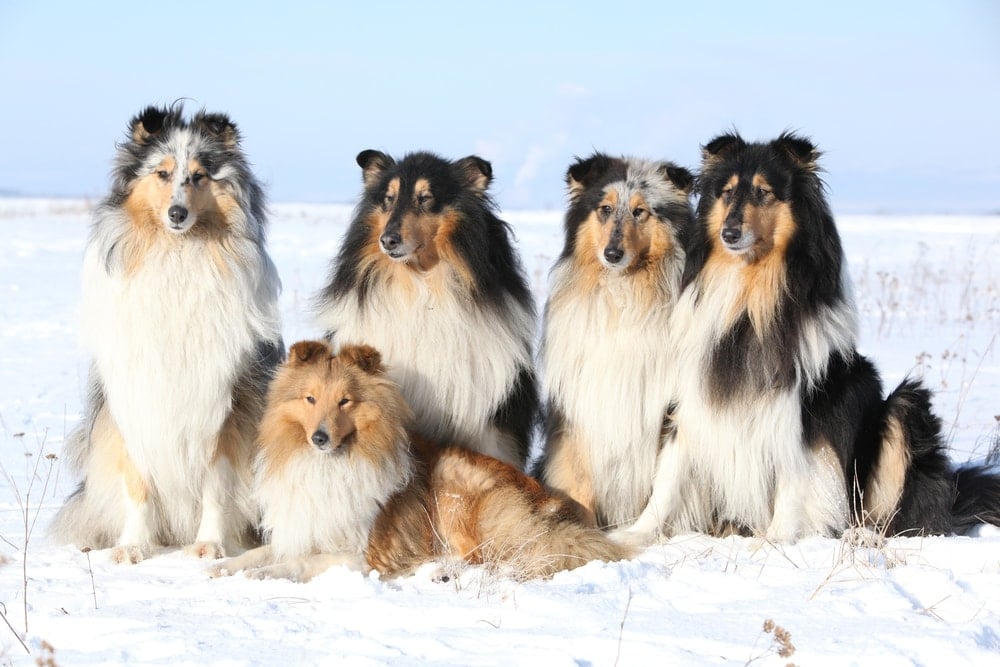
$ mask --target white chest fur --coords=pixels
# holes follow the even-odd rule
[[[163,251],[154,247],[133,272],[107,271],[96,243],[87,249],[83,274],[83,341],[94,360],[114,420],[125,439],[130,458],[145,476],[154,480],[162,492],[197,492],[200,478],[215,450],[215,439],[231,409],[233,384],[259,339],[276,340],[280,337],[276,304],[278,281],[270,262],[255,252],[246,253],[253,262],[219,261],[219,247],[192,241]]]

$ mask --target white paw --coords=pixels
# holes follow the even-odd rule
[[[150,547],[145,545],[120,545],[113,548],[111,552],[111,558],[113,562],[120,564],[137,564],[148,558],[151,552]]]
[[[271,565],[253,568],[249,568],[243,572],[247,578],[258,580],[279,579],[287,579],[296,582],[301,581],[302,572],[300,568],[295,567],[284,564]]]
[[[226,554],[224,547],[216,542],[206,541],[204,542],[197,542],[184,548],[184,552],[195,557],[205,559],[215,559],[224,558]]]
[[[654,531],[641,531],[629,529],[617,529],[607,533],[607,537],[614,543],[636,550],[641,550],[655,543],[658,538],[658,533]]]

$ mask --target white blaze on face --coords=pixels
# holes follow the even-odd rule
[[[148,169],[159,182],[164,191],[161,201],[160,218],[165,228],[174,233],[184,233],[193,227],[197,221],[196,209],[192,204],[193,191],[198,186],[196,174],[200,168],[196,158],[199,146],[198,138],[185,128],[176,132],[160,151],[156,151],[150,157]]]

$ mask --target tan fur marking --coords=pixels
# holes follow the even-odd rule
[[[747,313],[756,331],[762,334],[774,323],[777,306],[786,289],[787,280],[785,254],[796,229],[796,225],[789,206],[771,196],[762,207],[752,203],[744,203],[743,222],[744,229],[751,229],[756,237],[755,245],[747,252],[737,255],[725,249],[719,239],[724,222],[731,209],[720,196],[715,202],[708,216],[708,230],[712,247],[706,266],[706,275],[735,270],[741,273],[742,292],[727,315],[726,324],[731,325],[743,312]],[[754,175],[754,185],[769,187],[760,175]],[[734,175],[727,183],[727,187],[735,187],[738,180]]]
[[[122,478],[129,496],[137,505],[148,501],[149,488],[141,474],[132,461],[128,453],[125,441],[106,408],[100,411],[95,421],[91,438],[96,450],[93,454],[105,460],[112,461],[116,472]]]
[[[548,485],[579,505],[581,518],[587,525],[596,526],[595,498],[593,487],[593,472],[584,447],[567,434],[549,443],[548,462],[546,470]]]
[[[623,227],[623,244],[631,259],[629,266],[618,272],[614,272],[601,263],[599,256],[608,244],[613,228],[613,221],[601,223],[596,210],[578,227],[574,247],[574,281],[579,291],[572,293],[566,292],[551,297],[557,305],[560,299],[578,299],[580,294],[591,294],[607,281],[625,279],[630,281],[628,289],[632,292],[634,301],[652,307],[663,302],[661,267],[665,257],[674,252],[675,240],[668,224],[657,219],[648,208],[645,199],[639,194],[630,199],[630,212],[642,207],[646,211],[638,222],[633,220],[630,214]],[[614,192],[599,205],[612,205],[618,199]]]
[[[890,416],[887,421],[886,429],[883,435],[881,452],[863,495],[862,506],[863,514],[861,518],[865,525],[884,525],[891,521],[903,492],[907,473],[910,465],[910,451],[904,427],[896,416]]]

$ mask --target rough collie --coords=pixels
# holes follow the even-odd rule
[[[724,134],[705,144],[698,186],[697,226],[690,245],[683,290],[672,319],[672,350],[678,373],[669,437],[658,458],[651,500],[629,532],[645,536],[661,528],[667,531],[737,529],[777,542],[791,542],[808,535],[835,535],[854,525],[895,534],[950,533],[982,520],[1000,524],[1000,479],[977,467],[952,471],[942,440],[939,420],[931,413],[930,393],[915,380],[905,380],[883,401],[881,381],[874,365],[856,350],[856,318],[841,243],[818,174],[818,151],[808,139],[787,133],[768,143],[748,143],[736,134]]]
[[[253,578],[285,577],[305,582],[335,564],[374,570],[388,577],[403,575],[429,560],[458,560],[492,567],[518,579],[544,576],[597,559],[624,559],[629,553],[598,530],[581,525],[570,502],[547,494],[538,483],[504,462],[466,449],[425,443],[408,435],[414,417],[400,389],[383,366],[379,352],[366,345],[342,345],[337,355],[326,342],[306,341],[296,343],[273,381],[260,431],[256,483],[267,544],[218,564],[209,571],[215,577],[243,570]]]
[[[147,108],[131,120],[126,141],[119,145],[110,195],[97,207],[85,253],[82,281],[82,331],[85,347],[93,358],[85,420],[67,441],[66,451],[84,479],[57,516],[53,527],[57,538],[94,548],[114,547],[112,557],[118,562],[137,562],[148,556],[155,545],[183,545],[200,557],[219,557],[246,542],[257,521],[251,496],[253,445],[270,375],[283,354],[277,299],[281,283],[265,249],[265,207],[262,191],[241,150],[238,129],[225,114],[199,112],[186,121],[181,106],[167,108]]]
[[[685,261],[684,239],[693,223],[688,197],[693,180],[689,171],[672,163],[610,157],[599,153],[570,165],[567,177],[570,201],[565,220],[565,246],[551,273],[551,287],[544,315],[540,373],[546,404],[546,446],[537,471],[543,482],[581,504],[589,518],[602,527],[627,525],[636,519],[649,497],[656,458],[668,420],[672,355],[665,343],[671,314],[678,295]]]
[[[497,217],[486,189],[492,178],[491,164],[473,155],[453,162],[428,153],[413,153],[398,161],[380,152],[366,149],[356,157],[363,171],[364,191],[335,262],[330,280],[318,299],[319,320],[334,346],[367,342],[383,353],[392,378],[398,382],[416,414],[416,429],[421,436],[443,443],[459,443],[523,468],[537,416],[538,402],[532,356],[535,322],[533,302],[507,224]]]

